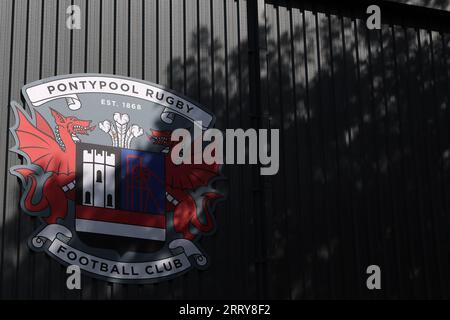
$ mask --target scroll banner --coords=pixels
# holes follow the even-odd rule
[[[78,96],[79,94],[90,93],[117,94],[142,99],[163,106],[164,110],[161,114],[161,119],[166,122],[172,121],[172,117],[167,115],[171,113],[180,115],[188,119],[193,122],[197,121],[201,121],[205,130],[210,126],[213,120],[213,116],[205,111],[194,103],[168,90],[136,80],[127,79],[116,76],[100,76],[87,75],[83,76],[66,77],[29,86],[25,90],[25,95],[33,106],[38,107],[53,100],[64,98],[70,110],[77,110],[81,108],[82,104]]]
[[[70,265],[78,265],[80,269],[99,276],[117,280],[137,280],[141,281],[150,280],[166,277],[172,277],[193,267],[188,257],[193,257],[197,268],[205,266],[207,262],[206,258],[198,249],[193,242],[185,239],[176,239],[169,243],[169,248],[174,255],[163,259],[144,262],[122,262],[105,259],[83,252],[69,245],[68,243],[72,237],[71,231],[62,225],[53,224],[47,226],[32,239],[31,244],[36,249],[44,249],[46,253]],[[183,249],[177,255],[173,251],[179,248]],[[49,241],[49,245],[43,246]]]

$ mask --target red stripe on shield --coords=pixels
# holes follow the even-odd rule
[[[76,214],[78,219],[83,219],[100,221],[133,225],[143,226],[148,227],[165,228],[165,224],[166,224],[164,215],[156,215],[120,210],[113,210],[104,208],[92,207],[87,206],[77,205],[76,210]]]

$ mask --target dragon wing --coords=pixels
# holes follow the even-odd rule
[[[183,164],[177,165],[172,162],[170,155],[167,155],[165,160],[166,170],[166,183],[173,188],[182,189],[188,189],[193,190],[203,186],[207,186],[211,179],[219,175],[221,165],[217,164],[208,165],[204,163],[200,164]],[[160,131],[151,129],[150,135],[147,137],[150,139],[154,139],[154,144],[172,147],[170,139],[171,131]],[[192,159],[194,159],[194,148],[191,148],[192,155]]]
[[[35,112],[36,120],[36,125],[37,129],[41,131],[51,138],[54,139],[54,133],[47,121],[43,118],[41,114],[37,112]]]
[[[170,156],[166,156],[166,180],[168,184],[174,188],[187,189],[196,189],[202,186],[207,186],[210,180],[215,176],[219,175],[220,168],[220,164],[214,164],[210,165],[206,164],[184,164],[176,165],[171,161]]]
[[[52,130],[46,120],[36,111],[36,126],[31,123],[21,107],[15,106],[16,121],[16,126],[10,130],[15,134],[17,146],[16,147],[18,150],[29,158],[30,162],[39,166],[46,172],[51,171],[51,172],[67,174],[71,171],[67,160],[67,156],[56,141]]]

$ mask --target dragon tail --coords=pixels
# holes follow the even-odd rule
[[[22,168],[14,170],[23,177],[24,185],[24,190],[21,201],[22,203],[22,207],[31,213],[38,214],[47,209],[48,205],[47,199],[45,197],[41,197],[41,199],[37,204],[33,199],[35,196],[37,188],[38,183],[34,171],[30,169],[26,168]]]
[[[206,224],[202,224],[197,215],[197,214],[193,215],[192,223],[195,227],[196,228],[203,233],[207,233],[211,231],[214,227],[214,223],[209,210],[208,203],[210,200],[217,199],[222,197],[219,193],[209,192],[202,195],[203,197],[202,204],[204,215],[206,220]]]
[[[190,226],[194,227],[199,233],[207,233],[212,231],[214,227],[214,222],[208,207],[208,202],[213,199],[222,198],[220,194],[212,192],[206,193],[203,194],[202,205],[202,212],[205,222],[200,221],[197,211],[197,207],[195,202],[191,195],[182,191],[176,191],[178,199],[182,199],[178,205],[174,208],[174,226],[176,231],[182,233],[184,238],[190,240],[194,240],[197,235],[190,231]]]

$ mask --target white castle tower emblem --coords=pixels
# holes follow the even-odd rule
[[[83,150],[82,170],[83,172],[83,185],[82,189],[83,199],[83,205],[89,206],[109,208],[115,209],[115,183],[116,157],[114,153],[108,153],[107,151],[94,149]]]

